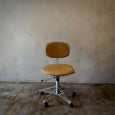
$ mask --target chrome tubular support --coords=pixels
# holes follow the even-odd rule
[[[56,94],[60,93],[59,92],[59,77],[57,75],[56,80]]]
[[[59,76],[56,76],[56,85],[52,87],[50,87],[43,89],[38,90],[41,92],[41,91],[46,93],[53,94],[54,94],[60,97],[61,98],[69,104],[71,103],[71,101],[61,88],[59,84]]]

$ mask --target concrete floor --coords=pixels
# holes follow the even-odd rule
[[[56,84],[52,83],[14,83],[0,82],[0,115],[115,115],[115,84],[64,84],[64,83],[61,85],[67,95],[69,95],[74,105],[74,107],[72,108],[68,107],[68,104],[56,96],[53,95],[48,97],[48,95],[47,94],[43,95],[40,95],[38,91],[39,89],[54,85]],[[43,106],[42,101],[47,98],[49,103],[49,107],[45,108]],[[76,90],[77,94],[75,97],[73,97],[71,96],[71,92]]]

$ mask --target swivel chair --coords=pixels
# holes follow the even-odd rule
[[[71,74],[75,72],[74,69],[71,65],[67,64],[60,64],[59,62],[59,58],[63,58],[69,55],[69,50],[70,52],[69,48],[68,44],[67,44],[63,42],[49,42],[46,46],[46,54],[47,56],[52,58],[56,58],[56,64],[51,64],[47,65],[41,69],[41,72],[45,74],[50,75],[54,77],[55,77],[56,81],[56,85],[52,87],[44,88],[46,89],[41,89],[39,90],[41,95],[44,95],[42,94],[47,93],[54,94],[60,97],[64,100],[69,104],[69,107],[73,107],[73,104],[66,94],[64,92],[60,86],[60,76],[63,76]],[[47,101],[43,101],[43,103],[44,107],[48,107],[48,103]],[[75,96],[76,94],[74,91],[72,95]]]

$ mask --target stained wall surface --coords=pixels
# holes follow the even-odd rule
[[[62,81],[66,82],[83,83],[115,83],[115,0],[0,0],[0,81],[29,81],[35,82],[48,78],[46,75],[41,73],[40,70],[43,66],[47,64],[54,63],[55,60],[45,56],[45,46],[47,42],[56,41],[60,41],[67,42],[70,46],[70,55],[64,59],[60,59],[60,62],[65,63],[71,64],[75,69],[76,73],[63,78]]]

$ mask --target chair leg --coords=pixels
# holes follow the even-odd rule
[[[50,87],[43,89],[41,89],[38,91],[52,94],[54,94],[60,97],[61,98],[70,105],[72,104],[71,100],[70,100],[63,90],[61,88],[59,82],[59,77],[57,75],[56,80],[56,86]],[[53,88],[54,91],[52,91]],[[50,90],[51,90],[51,91],[50,92]]]
[[[59,90],[60,93],[58,94],[57,95],[64,100],[69,104],[72,103],[71,101],[65,93],[60,87]]]

